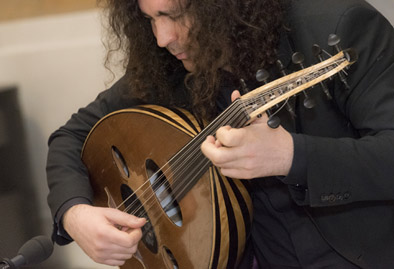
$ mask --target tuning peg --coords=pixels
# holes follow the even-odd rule
[[[319,45],[315,44],[312,47],[312,51],[313,55],[317,58],[319,62],[323,62],[324,60],[322,55],[323,53],[323,51]],[[329,78],[331,80],[333,79],[331,75]]]
[[[280,72],[283,76],[286,76],[287,74],[285,70],[285,68],[282,62],[278,59],[276,62],[277,67]]]
[[[292,118],[295,118],[296,116],[296,114],[293,108],[289,103],[290,102],[286,102],[286,110],[288,111]]]
[[[292,57],[292,61],[295,65],[296,64],[300,65],[301,68],[304,68],[303,61],[304,63],[305,58],[303,54],[299,52],[294,52],[296,53],[293,53]]]
[[[245,83],[244,79],[241,78],[240,80],[241,88],[240,90],[242,95],[248,93],[250,91],[248,87],[247,86],[246,81]]]
[[[335,48],[336,52],[340,52],[342,50],[339,44],[341,40],[340,37],[334,34],[330,34],[328,38],[328,45]],[[347,89],[349,89],[350,88],[348,84],[345,76],[343,72],[341,70],[338,74],[340,78],[340,79]]]
[[[256,73],[256,79],[258,82],[262,82],[267,83],[268,81],[268,79],[270,75],[268,71],[264,69],[259,69]]]
[[[320,46],[316,44],[315,43],[312,47],[312,52],[315,57],[321,62],[324,60],[322,56],[322,52],[323,52]]]
[[[277,67],[282,75],[285,76],[287,75],[287,73],[284,66],[282,62],[278,59],[276,62]],[[294,119],[295,116],[295,112],[291,105],[287,102],[286,103],[286,109]]]
[[[335,34],[330,34],[328,38],[328,44],[330,47],[334,47],[338,53],[339,52],[342,50],[339,44],[341,40],[339,36]]]
[[[315,44],[312,47],[312,51],[313,55],[317,58],[319,62],[322,62],[324,60],[322,56],[322,50],[319,45]],[[323,81],[319,83],[322,88],[323,91],[328,99],[329,100],[333,99],[330,93],[328,88],[324,82]],[[331,80],[332,78],[333,77],[328,78]]]
[[[326,84],[322,81],[319,83],[322,88],[322,89],[326,96],[328,100],[332,100],[332,97]]]
[[[268,119],[267,124],[270,128],[275,129],[280,125],[280,118],[272,113],[270,109],[267,109],[266,112],[269,118]],[[256,73],[256,80],[259,82],[263,82],[265,85],[268,81],[269,76],[270,76],[268,71],[264,69],[259,69]]]
[[[275,129],[279,127],[280,123],[280,118],[272,113],[270,112],[272,111],[268,110],[266,112],[268,116],[268,119],[267,124],[270,128]]]
[[[330,47],[334,47],[337,53],[340,53],[338,52],[342,51],[342,49],[340,45],[339,44],[341,40],[339,36],[335,34],[330,34],[328,38],[328,44]],[[348,67],[345,67],[345,69],[348,69]]]
[[[303,69],[305,68],[303,63],[305,59],[305,58],[303,54],[299,52],[295,52],[292,56],[292,62],[295,64],[299,65],[301,69]],[[304,97],[304,101],[303,103],[304,107],[309,108],[307,109],[313,108],[316,104],[316,102],[305,92],[307,91],[303,91]]]

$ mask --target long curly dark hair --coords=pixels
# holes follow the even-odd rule
[[[234,76],[238,78],[248,79],[253,78],[258,69],[272,64],[276,58],[275,49],[278,45],[280,28],[282,24],[282,11],[279,0],[173,0],[178,2],[183,11],[194,20],[189,33],[189,42],[196,42],[199,49],[194,57],[194,70],[185,77],[185,81],[190,99],[190,107],[197,116],[210,119],[216,114],[215,107],[215,99],[218,93],[218,86],[220,82],[220,71],[224,63]],[[123,50],[125,57],[126,77],[132,91],[133,96],[149,102],[153,99],[164,105],[171,105],[174,99],[172,95],[174,88],[179,81],[173,81],[174,73],[179,73],[183,68],[182,62],[178,60],[165,49],[157,46],[149,20],[144,17],[139,8],[137,0],[106,0],[110,30],[112,31],[111,38],[107,40],[108,46],[107,63],[110,62],[111,56],[114,51]]]

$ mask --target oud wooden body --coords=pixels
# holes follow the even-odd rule
[[[153,161],[159,167],[165,167],[169,160],[196,135],[202,128],[190,114],[181,110],[171,110],[156,106],[144,106],[111,113],[98,122],[87,138],[82,153],[82,159],[87,167],[94,192],[94,204],[103,207],[108,205],[108,191],[114,204],[118,205],[123,202],[121,186],[126,185],[135,191],[140,201],[150,205],[145,208],[157,239],[157,253],[152,252],[141,240],[139,244],[139,258],[135,257],[127,261],[123,268],[176,268],[168,255],[168,250],[172,253],[178,268],[231,268],[236,266],[242,256],[247,233],[249,232],[252,214],[251,200],[244,181],[223,177],[215,167],[210,167],[187,194],[178,202],[182,217],[182,226],[178,226],[164,213],[157,198],[148,201],[150,196],[156,196],[148,183],[147,160]],[[170,167],[163,172],[171,187],[174,187],[174,170]],[[115,147],[123,157],[126,168],[121,166],[113,153]],[[143,189],[144,195],[138,196]]]

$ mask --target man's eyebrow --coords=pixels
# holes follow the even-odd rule
[[[157,14],[157,16],[170,16],[174,14],[175,12],[175,10],[170,10],[172,11],[159,11]]]
[[[177,9],[174,8],[174,9],[166,11],[159,11],[154,15],[158,17],[163,16],[172,16],[177,13]],[[141,12],[143,16],[148,18],[152,18],[151,16],[142,11]]]

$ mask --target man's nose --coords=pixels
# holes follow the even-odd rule
[[[166,47],[171,43],[177,39],[177,35],[174,23],[173,23],[169,21],[164,22],[163,20],[159,20],[161,21],[157,21],[155,26],[156,30],[155,37],[156,35],[157,45],[160,47]]]

